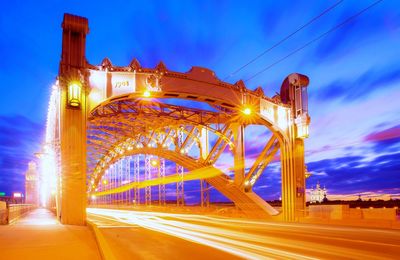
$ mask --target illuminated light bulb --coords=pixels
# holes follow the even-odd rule
[[[79,107],[81,103],[81,90],[82,86],[81,86],[80,82],[71,82],[68,87],[68,104],[71,106],[75,107]]]
[[[96,196],[95,195],[91,195],[91,199],[94,200],[96,199]]]
[[[244,108],[243,112],[242,110],[243,114],[247,115],[251,115],[252,111],[251,108],[247,107],[245,108]]]
[[[145,90],[143,94],[144,97],[150,97],[151,96],[151,92],[149,90]]]
[[[103,184],[106,185],[108,183],[107,180],[103,180]]]
[[[150,162],[153,167],[157,166],[158,164],[158,160],[154,159],[152,160],[150,161],[152,162]]]

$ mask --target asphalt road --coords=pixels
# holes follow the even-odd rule
[[[98,227],[117,259],[251,259],[400,259],[400,230],[360,228],[307,224],[270,222],[186,214],[177,214],[153,212],[140,212],[136,211],[88,208],[88,219]]]

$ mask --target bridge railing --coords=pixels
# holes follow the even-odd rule
[[[6,205],[6,203],[0,203],[0,224],[4,225],[12,223],[29,212],[35,208],[36,208],[36,206],[31,204],[12,204]]]
[[[0,225],[4,225],[8,224],[8,210],[6,202],[2,201],[0,201]]]

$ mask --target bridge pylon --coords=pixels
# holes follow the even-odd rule
[[[57,212],[62,224],[85,225],[86,221],[86,205],[87,201],[86,188],[86,130],[87,96],[88,91],[84,69],[86,64],[85,51],[85,46],[86,36],[89,32],[88,21],[86,18],[65,14],[62,26],[63,31],[62,36],[62,53],[59,71],[60,101],[60,150],[62,163],[61,165],[60,184],[61,195],[59,207]]]

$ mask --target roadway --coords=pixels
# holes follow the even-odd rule
[[[384,259],[398,259],[400,252],[400,230],[361,228],[293,223],[283,223],[208,216],[191,214],[179,214],[152,212],[144,212],[121,210],[88,208],[88,219],[98,227],[108,244],[116,259],[242,259]]]

